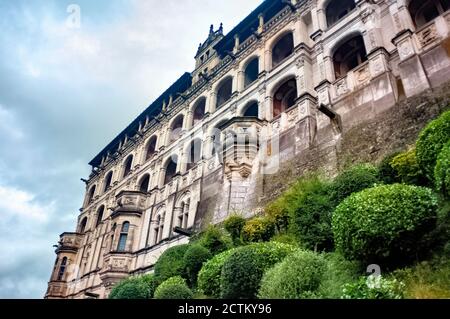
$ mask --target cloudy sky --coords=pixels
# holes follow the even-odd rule
[[[78,211],[81,206],[84,188],[80,178],[89,176],[88,162],[113,138],[177,78],[194,67],[194,56],[199,43],[205,40],[211,23],[217,26],[222,22],[227,33],[263,0],[127,0],[0,0],[0,252],[0,298],[43,298],[55,256],[52,245],[56,244],[60,233],[74,230]],[[81,10],[79,27],[74,12],[70,4],[77,4]]]

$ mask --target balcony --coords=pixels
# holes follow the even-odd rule
[[[105,255],[103,267],[99,274],[102,281],[105,287],[109,290],[115,284],[128,276],[131,268],[132,255],[130,253],[122,252],[112,252]]]
[[[58,242],[58,246],[56,250],[56,253],[63,252],[77,252],[82,243],[83,234],[77,233],[69,233],[67,232],[60,235],[60,241]]]
[[[420,51],[425,51],[439,43],[450,35],[450,11],[447,11],[442,15],[431,21],[420,28],[415,32],[415,37],[416,43]]]
[[[124,214],[135,214],[140,216],[146,208],[147,197],[148,197],[147,193],[142,192],[138,191],[121,191],[116,197],[116,202],[117,204],[113,211],[112,218],[116,217],[117,215]]]
[[[372,78],[369,66],[369,61],[367,61],[350,71],[343,77],[337,80],[332,84],[331,97],[332,103],[340,99],[364,86],[368,84]]]
[[[49,282],[47,291],[44,298],[47,299],[56,299],[65,298],[67,293],[67,283],[60,281],[51,281],[53,282]]]

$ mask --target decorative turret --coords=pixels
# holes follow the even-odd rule
[[[212,57],[216,56],[216,52],[213,47],[224,37],[223,32],[223,24],[221,23],[218,30],[214,30],[214,25],[210,25],[209,33],[207,39],[202,43],[200,43],[195,57],[196,61],[196,70],[200,68],[204,69],[205,67],[208,68]]]

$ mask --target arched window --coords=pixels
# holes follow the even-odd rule
[[[103,191],[105,192],[108,191],[108,190],[111,186],[113,173],[111,170],[110,173],[109,171],[105,177],[104,182],[104,187]]]
[[[259,71],[259,59],[257,58],[253,58],[247,65],[245,69],[244,76],[245,76],[244,83],[244,87],[248,86],[258,79]]]
[[[168,162],[166,166],[166,169],[164,183],[165,184],[169,183],[176,174],[177,172],[177,165],[178,157],[176,156],[172,156]]]
[[[84,232],[85,234],[87,222],[87,217],[84,217],[81,222],[79,228],[79,233],[83,234]]]
[[[120,234],[118,246],[117,250],[120,251],[124,251],[126,250],[126,246],[129,229],[130,223],[126,221],[126,222],[123,223],[122,226]]]
[[[244,109],[243,116],[246,117],[258,117],[259,113],[258,103],[256,102],[249,102]]]
[[[131,155],[129,156],[128,156],[124,163],[123,178],[127,177],[130,173],[132,168],[133,158],[133,156]]]
[[[205,115],[206,102],[206,98],[203,97],[197,102],[193,109],[193,119],[192,126],[194,126],[203,120],[203,119]]]
[[[221,131],[219,128],[227,122],[227,120],[223,120],[216,124],[213,130],[212,141],[211,156],[214,156],[221,148]]]
[[[273,68],[280,64],[283,60],[290,56],[293,52],[294,48],[293,33],[289,33],[285,35],[280,39],[278,41],[274,46],[272,50],[272,66]]]
[[[330,27],[336,23],[341,19],[351,12],[356,7],[355,0],[333,0],[328,3],[328,4],[326,8],[326,13],[327,23],[328,27]]]
[[[149,183],[150,179],[150,175],[149,174],[145,174],[141,179],[139,185],[139,191],[142,192],[147,193],[148,191]]]
[[[283,83],[278,89],[275,93],[273,97],[273,116],[274,118],[278,116],[294,105],[297,98],[297,91],[296,82],[294,78],[292,78]]]
[[[153,157],[154,153],[155,155],[156,148],[157,138],[158,137],[154,136],[152,137],[151,137],[147,144],[146,151],[146,161]]]
[[[57,278],[57,281],[62,281],[64,276],[65,271],[67,266],[67,257],[63,257],[62,261],[61,262]]]
[[[450,0],[413,0],[409,5],[409,11],[414,22],[417,28],[419,28],[424,25],[433,20],[437,17],[442,14],[446,11],[450,9]]]
[[[192,141],[191,141],[189,149],[188,159],[187,168],[185,169],[189,170],[193,167],[201,160],[202,156],[202,142],[200,139],[196,139]]]
[[[88,204],[92,202],[95,194],[96,189],[96,185],[93,185],[90,189],[88,194],[87,203]]]
[[[188,199],[185,203],[184,200],[181,204],[181,207],[179,211],[178,220],[178,226],[181,228],[186,229],[188,224],[189,213],[190,203],[190,199]]]
[[[221,83],[217,91],[217,102],[216,106],[217,110],[219,108],[231,99],[232,93],[232,81],[233,81],[232,77],[229,77]]]
[[[161,213],[157,216],[154,230],[154,235],[153,244],[156,244],[160,242],[162,238],[163,234],[164,227],[165,213],[163,213],[161,217]]]
[[[366,61],[367,61],[367,56],[363,38],[361,35],[357,35],[344,43],[336,50],[333,56],[334,70],[336,79],[345,76],[348,72]]]
[[[183,126],[184,115],[180,115],[172,122],[170,130],[170,142],[173,142],[179,139],[181,135]]]
[[[97,217],[96,226],[97,228],[102,221],[103,219],[103,217],[105,207],[103,205],[98,209],[97,213]]]

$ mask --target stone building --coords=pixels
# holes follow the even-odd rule
[[[78,218],[76,231],[61,234],[56,259],[45,298],[106,298],[114,283],[130,275],[151,272],[154,264],[163,251],[169,247],[187,242],[190,234],[211,223],[219,223],[230,213],[239,212],[249,217],[258,211],[264,194],[264,182],[270,184],[270,177],[283,162],[294,159],[314,145],[333,145],[338,143],[342,132],[396,105],[398,101],[437,87],[450,80],[450,0],[266,0],[231,31],[224,35],[222,25],[217,29],[211,26],[207,39],[201,43],[195,56],[196,66],[192,73],[185,73],[109,144],[91,161],[92,171],[86,183],[86,196]]]

